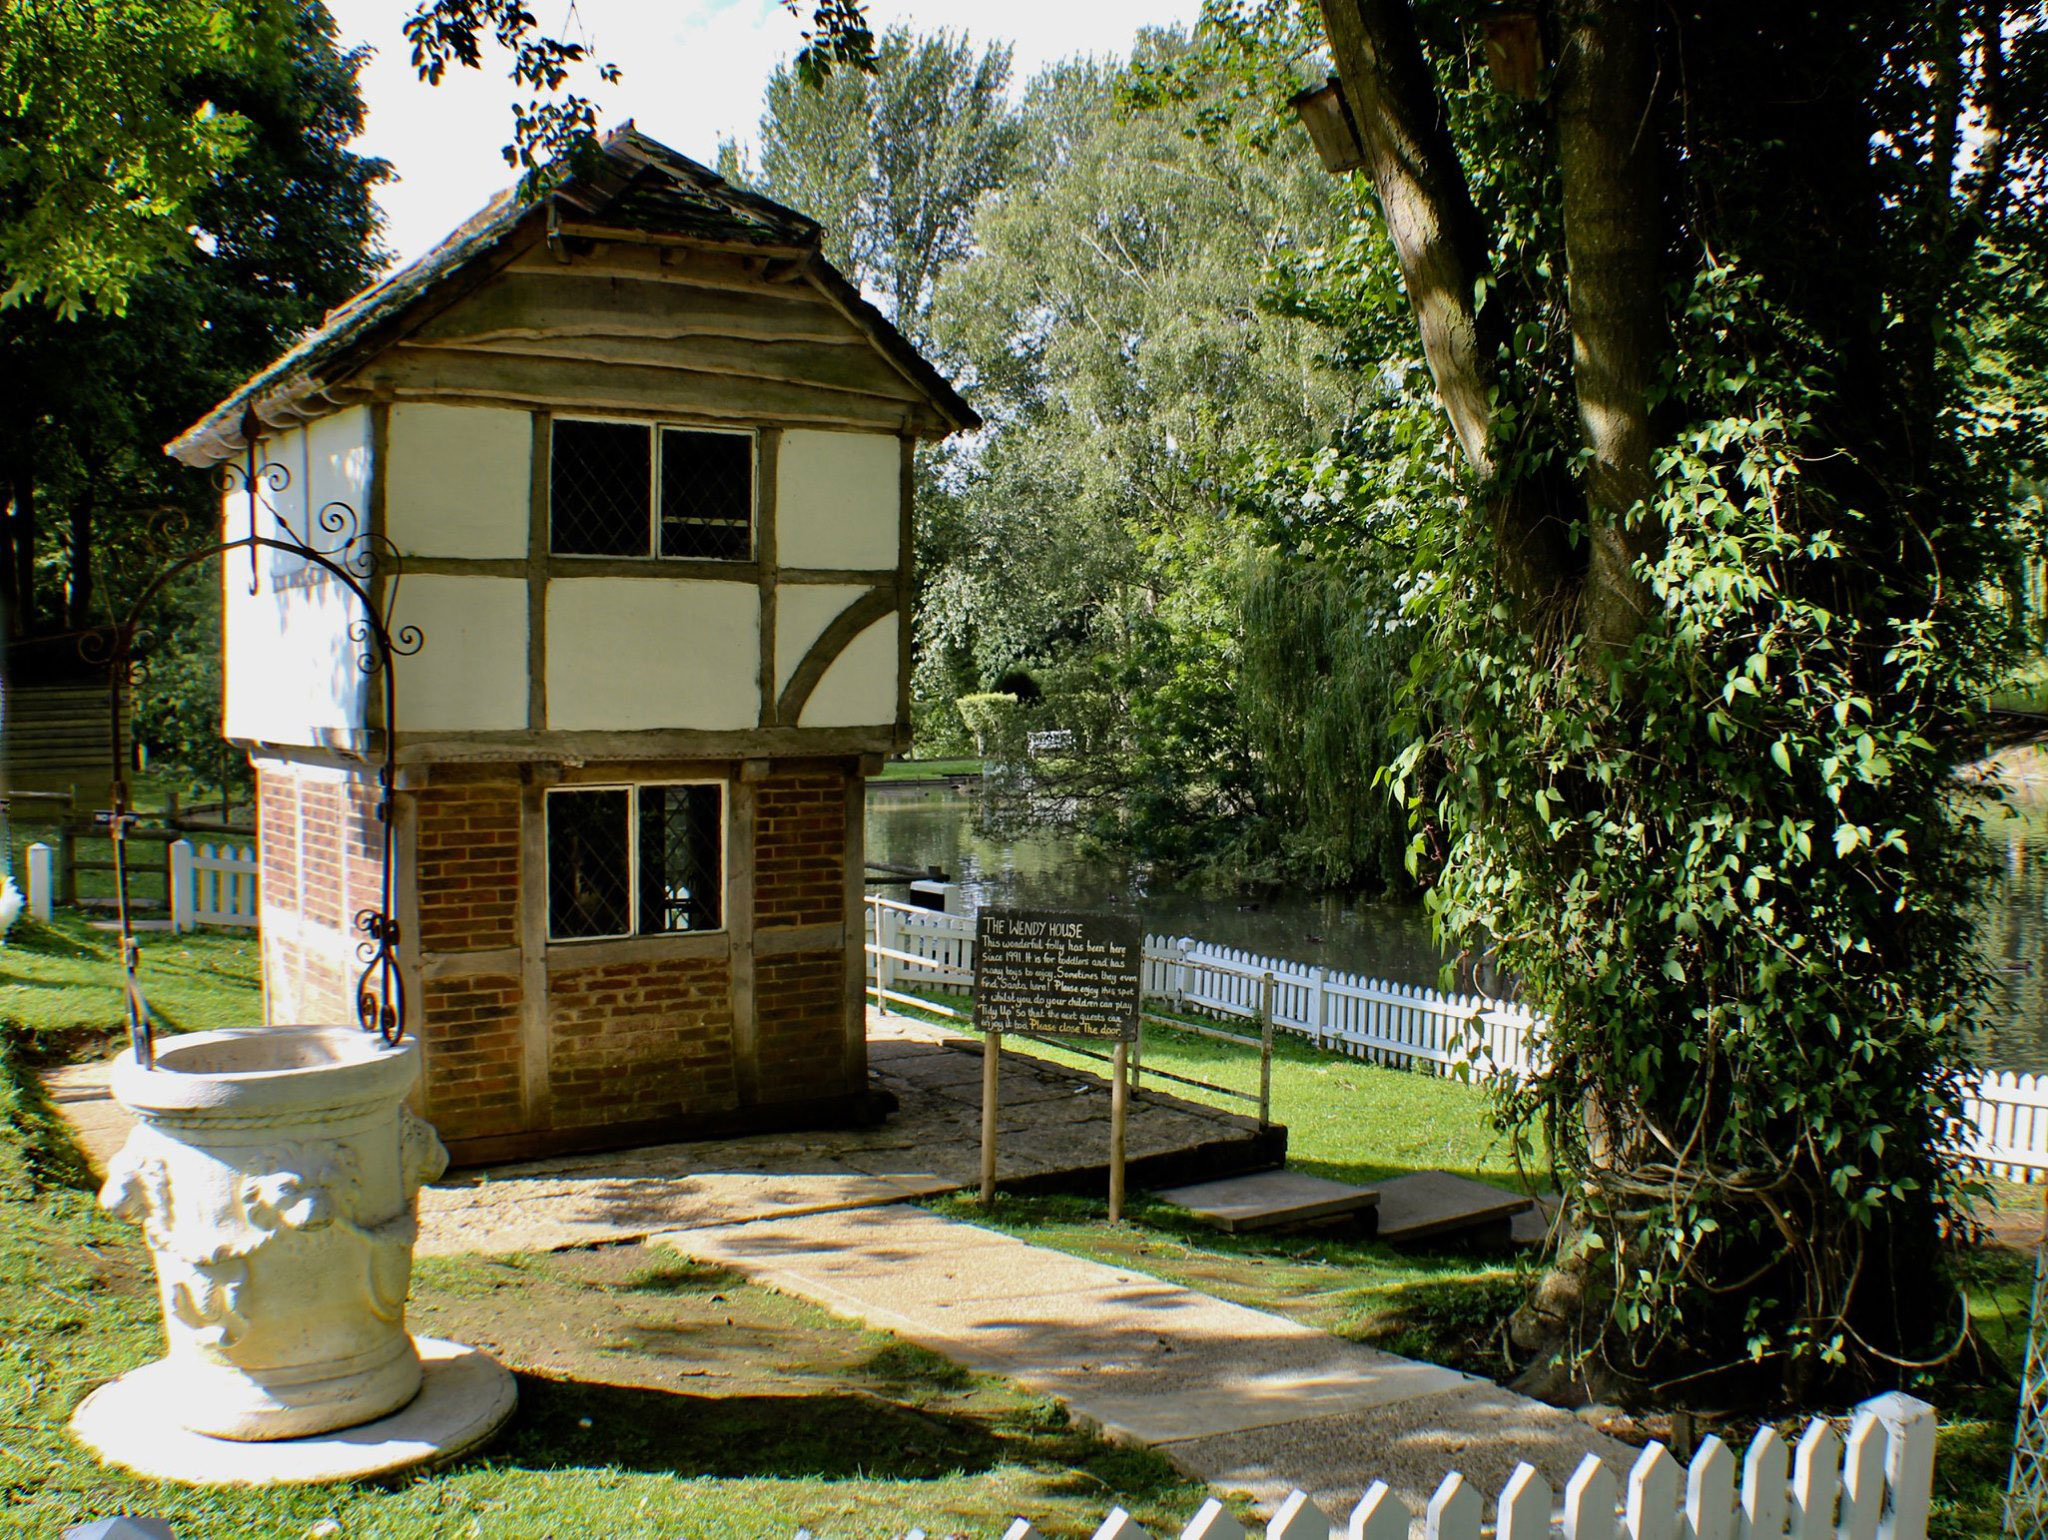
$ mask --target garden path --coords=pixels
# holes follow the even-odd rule
[[[980,1042],[940,1027],[869,1013],[871,1083],[897,1097],[897,1111],[876,1127],[754,1135],[553,1158],[452,1173],[420,1194],[422,1255],[543,1251],[640,1239],[657,1232],[891,1203],[976,1186],[979,1174]],[[1103,1078],[1014,1052],[1003,1057],[998,1176],[1006,1186],[1071,1185],[1107,1168],[1109,1093]],[[1127,1140],[1133,1186],[1160,1185],[1276,1165],[1285,1157],[1285,1130],[1260,1130],[1254,1119],[1146,1090],[1132,1097]],[[107,1094],[109,1061],[63,1066],[44,1077],[48,1090],[95,1167],[101,1171],[126,1138],[132,1120]]]
[[[1309,1491],[1327,1514],[1347,1515],[1372,1479],[1384,1480],[1418,1513],[1452,1468],[1490,1494],[1526,1459],[1560,1492],[1587,1451],[1626,1470],[1635,1452],[1576,1417],[1463,1373],[1396,1356],[1129,1270],[1070,1256],[903,1204],[683,1231],[654,1239],[695,1259],[736,1268],[756,1281],[914,1342],[973,1370],[1000,1375],[1058,1399],[1077,1417],[1114,1438],[1155,1447],[1187,1473],[1224,1491],[1245,1491],[1268,1513],[1294,1486]]]

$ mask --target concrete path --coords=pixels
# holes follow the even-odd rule
[[[980,1039],[870,1012],[870,1080],[896,1096],[899,1110],[879,1127],[757,1135],[556,1158],[453,1173],[421,1195],[421,1254],[507,1253],[636,1240],[656,1232],[886,1204],[976,1185],[979,1175]],[[1108,1161],[1109,1095],[1104,1079],[1021,1054],[1004,1055],[998,1177],[1011,1186],[1086,1181]],[[1132,1099],[1128,1136],[1133,1183],[1191,1179],[1274,1165],[1284,1156],[1284,1130],[1260,1130],[1254,1119],[1145,1090]],[[126,1137],[132,1120],[107,1094],[107,1062],[62,1067],[44,1077],[47,1088],[93,1164],[102,1171]]]
[[[1131,1271],[1098,1264],[900,1205],[665,1234],[653,1239],[687,1255],[740,1269],[758,1281],[911,1340],[974,1370],[999,1374],[1054,1397],[1111,1437],[1156,1447],[1184,1471],[1227,1492],[1247,1491],[1266,1513],[1294,1486],[1306,1490],[1332,1516],[1346,1516],[1373,1479],[1385,1480],[1419,1513],[1444,1475],[1455,1468],[1493,1494],[1522,1459],[1536,1465],[1559,1491],[1587,1451],[1624,1470],[1635,1453],[1570,1415],[1468,1375],[1387,1354]]]

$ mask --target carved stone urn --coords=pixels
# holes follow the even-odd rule
[[[418,1048],[349,1026],[297,1026],[199,1033],[161,1040],[152,1068],[123,1053],[112,1070],[111,1093],[139,1120],[99,1194],[104,1208],[142,1226],[155,1266],[169,1345],[158,1370],[173,1396],[160,1415],[192,1432],[233,1440],[288,1440],[376,1420],[406,1405],[421,1389],[422,1363],[404,1323],[421,1185],[441,1175],[448,1158],[435,1132],[402,1104],[419,1074]]]

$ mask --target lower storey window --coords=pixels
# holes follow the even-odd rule
[[[550,789],[546,799],[550,939],[563,940],[721,929],[723,789],[716,782]]]

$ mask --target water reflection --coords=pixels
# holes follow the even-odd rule
[[[1182,935],[1398,982],[1437,985],[1442,960],[1419,907],[1286,892],[1255,901],[1180,888],[1154,879],[1146,870],[1083,857],[1069,835],[1040,829],[1011,834],[977,829],[972,795],[944,789],[874,787],[867,803],[867,847],[870,860],[941,868],[966,885],[975,903],[1087,908],[1135,904],[1149,932]],[[1988,833],[2002,849],[2003,880],[1994,893],[1982,932],[1999,978],[1975,1060],[1987,1068],[2048,1072],[2048,783],[2048,758],[2023,762],[2008,775],[2013,815],[1994,819]],[[905,886],[873,884],[871,890],[902,898]]]
[[[2018,759],[2007,775],[2010,816],[1992,816],[1987,834],[2001,849],[2003,874],[1982,927],[1985,946],[1998,973],[1998,983],[1977,1060],[1988,1068],[2048,1073],[2048,969],[2044,969],[2044,940],[2048,940],[2048,777],[2037,753]]]
[[[1194,936],[1205,941],[1400,982],[1437,985],[1442,960],[1421,910],[1413,906],[1287,892],[1255,900],[1174,887],[1143,868],[1084,858],[1070,835],[1039,828],[1014,833],[977,828],[974,797],[946,789],[874,787],[869,792],[866,822],[867,855],[873,861],[918,867],[937,866],[967,887],[973,903],[1085,908],[1135,906],[1150,933]],[[908,889],[902,885],[870,884],[870,890],[901,898]]]

